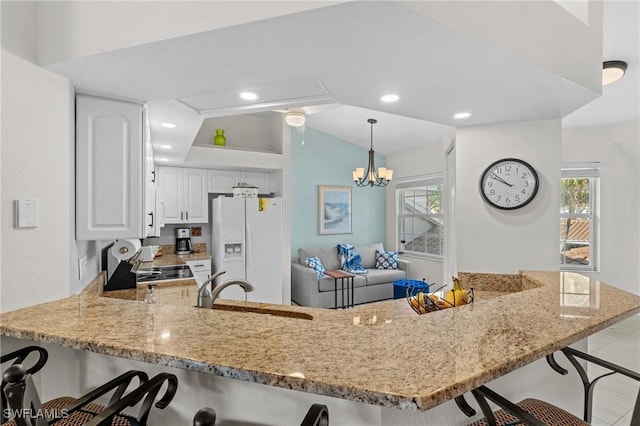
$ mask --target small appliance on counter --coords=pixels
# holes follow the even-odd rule
[[[179,255],[190,254],[192,253],[191,234],[191,228],[176,228],[175,254]]]
[[[155,256],[155,251],[153,246],[142,246],[140,249],[140,260],[144,262],[151,261],[153,261]]]
[[[248,184],[242,181],[232,188],[233,190],[233,197],[254,198],[258,197],[258,187]]]

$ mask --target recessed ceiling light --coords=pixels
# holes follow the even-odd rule
[[[453,118],[456,119],[462,119],[469,118],[472,114],[469,112],[461,112],[453,115]]]
[[[174,123],[168,122],[164,122],[160,124],[162,125],[161,126],[165,128],[175,128],[178,126]]]
[[[258,99],[258,95],[256,93],[250,92],[242,92],[241,91],[240,96],[243,100],[253,101]]]
[[[602,85],[607,85],[617,81],[625,74],[627,67],[627,63],[623,61],[607,61],[603,63],[602,80]]]
[[[386,94],[381,97],[381,101],[384,102],[395,102],[399,100],[399,96],[396,94]]]
[[[157,161],[163,162],[167,162],[170,160],[167,158],[157,158]]]
[[[173,147],[171,145],[165,144],[163,144],[158,146],[160,147],[158,148],[166,150],[171,150]]]

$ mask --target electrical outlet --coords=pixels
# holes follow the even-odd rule
[[[82,280],[87,275],[88,271],[88,265],[87,256],[84,256],[78,259],[78,274],[79,280]]]

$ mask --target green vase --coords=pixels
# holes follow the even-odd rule
[[[214,138],[214,144],[220,146],[225,146],[226,144],[226,138],[224,135],[225,130],[223,129],[215,129],[216,134]]]

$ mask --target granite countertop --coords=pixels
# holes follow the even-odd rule
[[[390,300],[343,310],[332,310],[220,300],[212,310],[195,308],[195,282],[168,283],[157,288],[159,304],[141,303],[145,290],[124,290],[99,297],[93,291],[0,315],[0,332],[5,335],[258,383],[384,406],[413,410],[426,410],[579,340],[640,311],[640,297],[577,274],[553,272],[525,272],[516,275],[460,274],[462,284],[475,289],[477,296],[473,304],[417,316],[404,299]],[[423,367],[428,357],[428,368]]]

